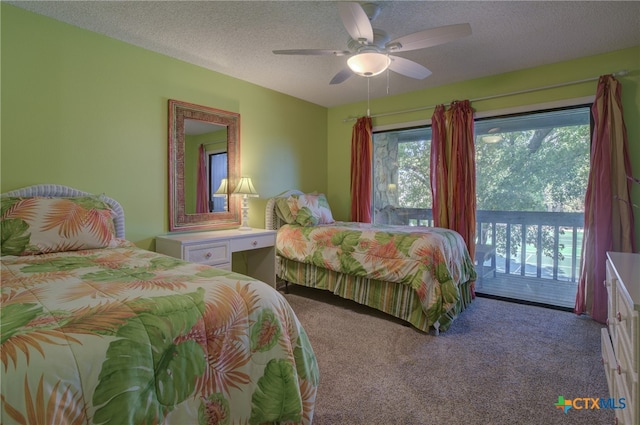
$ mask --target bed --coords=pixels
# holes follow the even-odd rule
[[[475,268],[462,237],[455,231],[439,228],[336,222],[325,196],[317,193],[307,194],[297,190],[291,190],[268,200],[265,217],[267,229],[276,229],[277,277],[285,282],[327,290],[342,297],[374,308],[406,321],[423,332],[435,332],[446,331],[454,320],[472,301],[471,284],[476,278]]]
[[[1,424],[49,423],[80,424],[258,424],[267,423],[312,424],[319,375],[316,359],[305,331],[284,297],[271,286],[243,275],[203,265],[187,262],[139,248],[124,238],[124,212],[118,202],[104,195],[97,196],[64,186],[40,185],[2,194],[1,321]]]

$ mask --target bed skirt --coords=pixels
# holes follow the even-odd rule
[[[408,322],[421,331],[428,332],[433,328],[436,334],[440,331],[446,331],[455,319],[472,301],[471,282],[466,282],[460,285],[460,298],[455,307],[446,312],[434,323],[430,323],[427,316],[422,309],[422,305],[414,289],[407,285],[350,275],[291,260],[278,256],[278,277],[288,282],[300,285],[329,291],[339,296],[376,309]]]

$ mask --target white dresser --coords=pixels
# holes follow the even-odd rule
[[[243,231],[233,229],[205,232],[183,233],[170,234],[156,237],[156,251],[163,254],[193,262],[210,265],[228,270],[234,270],[234,265],[232,261],[232,254],[242,252],[246,259],[246,271],[242,270],[243,273],[275,287],[276,283],[275,265],[276,261],[275,248],[276,230],[254,229]]]
[[[608,252],[605,286],[608,292],[608,311],[607,328],[602,329],[602,356],[608,383],[610,396],[620,406],[619,400],[624,398],[625,408],[615,409],[615,425],[640,425],[639,384],[638,378],[640,362],[640,326],[639,322],[640,306],[640,254]]]

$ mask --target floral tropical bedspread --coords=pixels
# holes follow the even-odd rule
[[[19,257],[2,256],[1,283],[1,423],[5,425],[45,423],[84,424],[258,424],[275,422],[308,424],[312,422],[318,378],[317,363],[307,335],[284,297],[268,285],[239,274],[183,261],[140,249],[123,240],[119,247]]]
[[[460,284],[476,278],[475,269],[463,239],[458,232],[441,228],[398,226],[347,222],[307,227],[293,224],[286,224],[278,230],[276,246],[279,255],[289,259],[342,273],[408,285],[415,289],[425,313],[430,317],[439,317],[455,305],[460,299]]]

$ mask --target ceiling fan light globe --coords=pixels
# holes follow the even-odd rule
[[[386,54],[373,52],[365,52],[354,55],[347,60],[347,63],[350,69],[356,74],[361,76],[370,77],[377,75],[385,71],[391,63],[391,59]]]

